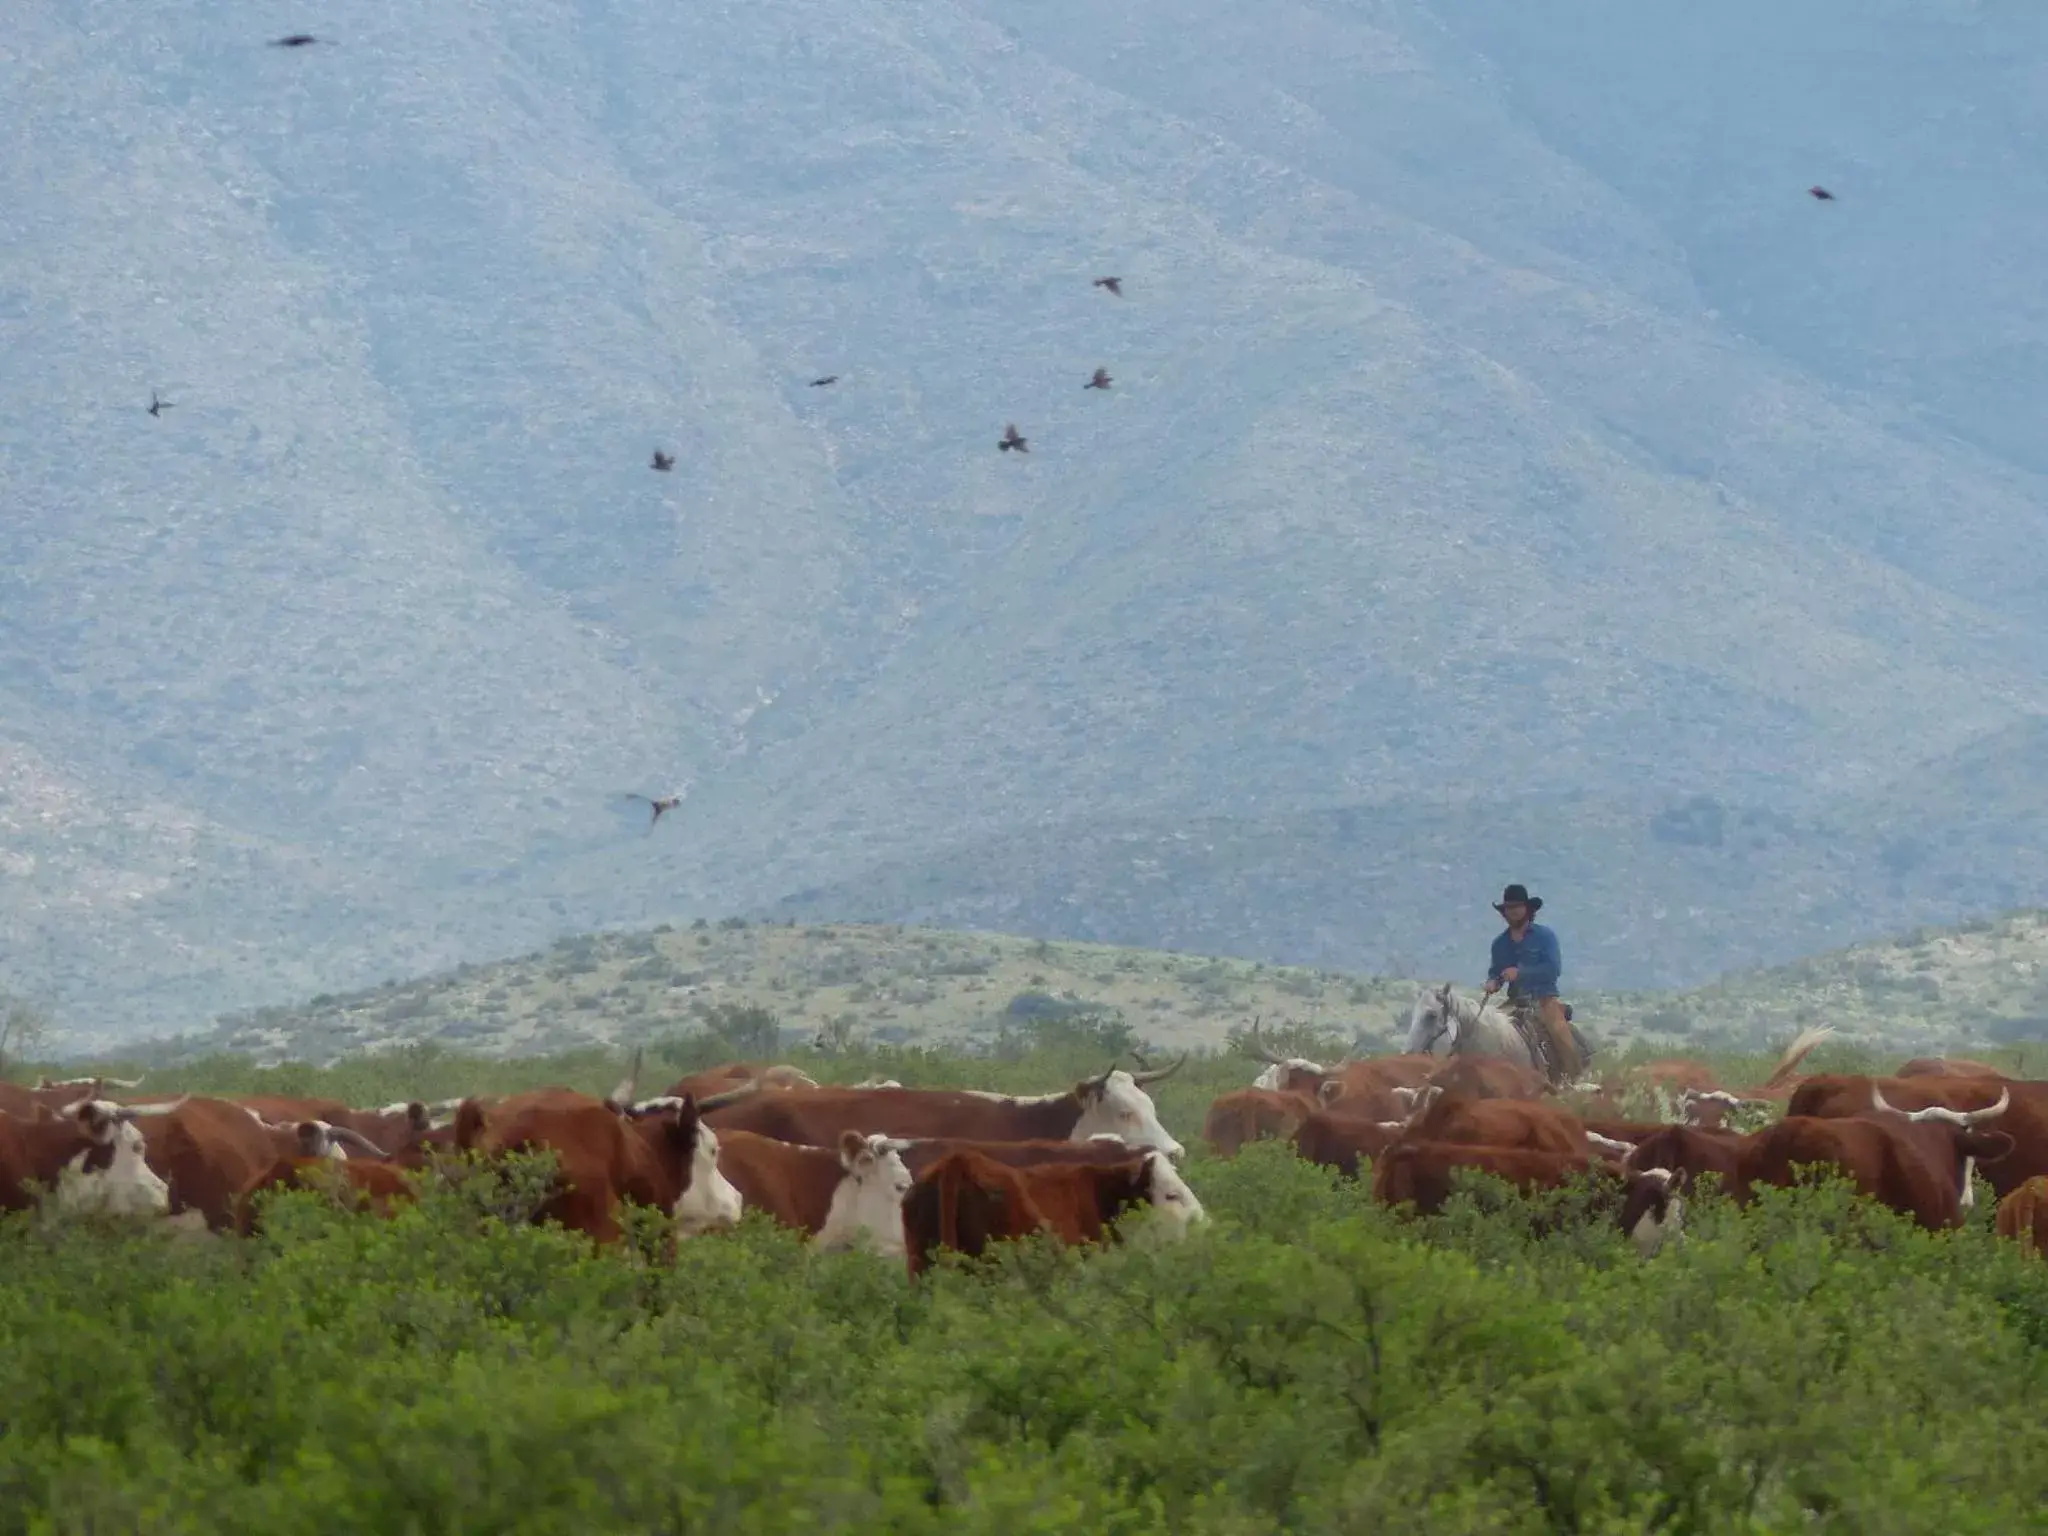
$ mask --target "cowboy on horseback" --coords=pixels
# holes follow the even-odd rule
[[[1530,1041],[1547,1056],[1553,1082],[1575,1079],[1584,1065],[1581,1043],[1557,990],[1562,966],[1558,940],[1552,929],[1533,921],[1543,904],[1541,897],[1532,897],[1523,884],[1508,884],[1495,908],[1507,926],[1493,941],[1485,994],[1490,996],[1506,986],[1510,1005],[1519,1015],[1533,1012],[1543,1039]]]

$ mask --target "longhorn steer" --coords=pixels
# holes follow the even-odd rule
[[[54,1192],[57,1209],[66,1213],[163,1214],[170,1208],[166,1182],[147,1164],[143,1139],[134,1122],[148,1112],[89,1097],[55,1113],[44,1107],[34,1120],[0,1113],[0,1210],[25,1210],[35,1205],[34,1185]]]
[[[701,1118],[701,1105],[689,1097],[632,1103],[627,1093],[602,1101],[572,1090],[557,1088],[513,1096],[487,1110],[478,1100],[466,1100],[456,1114],[456,1148],[492,1156],[519,1151],[551,1151],[557,1159],[556,1191],[536,1214],[535,1220],[554,1220],[605,1245],[621,1238],[618,1208],[621,1201],[650,1206],[674,1218],[679,1230],[687,1234],[737,1222],[742,1198],[717,1167],[718,1136]]]
[[[964,1151],[945,1154],[918,1177],[903,1205],[908,1270],[914,1277],[928,1268],[938,1247],[951,1248],[972,1256],[983,1255],[989,1243],[1047,1229],[1069,1245],[1099,1240],[1107,1224],[1145,1200],[1145,1162],[1135,1155],[1112,1164],[1043,1164],[1016,1168],[978,1152]]]
[[[1937,1106],[1916,1113],[1927,1118],[1917,1120],[1888,1106],[1873,1085],[1872,1096],[1880,1113],[1866,1118],[1822,1118],[1790,1115],[1746,1139],[1737,1170],[1738,1197],[1746,1199],[1755,1184],[1791,1185],[1799,1165],[1830,1165],[1845,1174],[1861,1193],[1890,1206],[1931,1231],[1959,1225],[1971,1198],[1968,1180],[1970,1161],[1996,1162],[2011,1152],[2012,1138],[2002,1131],[1979,1129],[1982,1122],[2004,1112],[2004,1103],[1967,1114]]]
[[[847,1129],[902,1138],[949,1138],[998,1141],[1061,1139],[1084,1141],[1097,1134],[1114,1134],[1133,1147],[1151,1148],[1179,1158],[1185,1149],[1163,1128],[1144,1085],[1164,1079],[1181,1065],[1134,1074],[1114,1068],[1061,1093],[1028,1099],[976,1092],[911,1089],[823,1089],[798,1093],[763,1093],[707,1116],[713,1126],[742,1129],[803,1145],[833,1147]]]
[[[1984,1158],[1986,1179],[2001,1198],[2035,1175],[2048,1174],[2048,1081],[1958,1077],[1873,1078],[1859,1075],[1817,1075],[1804,1081],[1793,1093],[1786,1108],[1788,1117],[1847,1118],[1871,1115],[1874,1089],[1888,1105],[1909,1111],[1936,1106],[1967,1113],[1986,1108],[2006,1094],[2009,1109],[1999,1118],[1998,1129],[2012,1139],[2012,1152],[1994,1162]]]
[[[744,1207],[763,1210],[782,1225],[812,1234],[821,1249],[857,1247],[864,1237],[878,1253],[894,1257],[904,1254],[902,1202],[913,1181],[896,1144],[884,1136],[845,1132],[836,1151],[788,1143],[730,1127],[718,1134],[717,1167],[739,1193]]]

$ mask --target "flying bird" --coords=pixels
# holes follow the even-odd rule
[[[674,455],[664,453],[658,448],[654,450],[651,462],[651,468],[657,471],[664,472],[671,471],[675,462]]]
[[[1003,451],[1015,450],[1028,453],[1027,439],[1019,434],[1014,423],[1006,424],[1004,437],[998,442],[999,449]]]
[[[634,793],[627,793],[626,798],[649,804],[653,808],[648,827],[650,832],[663,814],[677,808],[681,803],[683,798],[680,794],[657,798]]]
[[[1093,279],[1093,286],[1106,289],[1113,295],[1122,297],[1121,278],[1117,276],[1106,276]]]
[[[835,384],[840,377],[836,374],[816,378],[810,381],[810,387],[823,387]]]
[[[1105,368],[1098,367],[1094,371],[1092,379],[1083,387],[1089,389],[1098,389],[1107,390],[1113,385],[1111,377]]]
[[[312,34],[296,33],[274,40],[270,46],[297,48],[315,44],[322,41]]]
[[[160,417],[161,410],[174,407],[175,402],[164,401],[159,398],[157,392],[153,390],[151,404],[148,409],[148,413],[154,417]]]
[[[1817,200],[1827,201],[1836,200],[1835,195],[1823,186],[1815,185],[1808,189],[1810,196]]]

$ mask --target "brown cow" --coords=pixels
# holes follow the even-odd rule
[[[1846,1118],[1871,1115],[1874,1089],[1888,1105],[1906,1111],[1937,1106],[1966,1113],[1987,1108],[2002,1095],[2008,1096],[2008,1109],[1999,1119],[1998,1129],[2013,1139],[2011,1154],[1985,1166],[1985,1177],[2001,1198],[2035,1175],[2048,1174],[2048,1081],[1959,1077],[1871,1078],[1866,1076],[1823,1074],[1806,1079],[1792,1095],[1786,1111],[1788,1116]]]
[[[846,1129],[905,1138],[947,1137],[978,1140],[1087,1139],[1096,1134],[1115,1134],[1133,1147],[1157,1149],[1177,1158],[1185,1150],[1164,1128],[1144,1087],[1179,1069],[1174,1066],[1135,1074],[1113,1068],[1066,1091],[1039,1097],[1014,1097],[978,1092],[891,1088],[863,1089],[826,1088],[798,1093],[760,1093],[708,1117],[713,1126],[746,1130],[803,1145],[834,1147]]]
[[[1404,1131],[1403,1121],[1376,1122],[1318,1111],[1306,1117],[1291,1137],[1297,1153],[1308,1162],[1336,1169],[1347,1177],[1358,1178],[1361,1159],[1376,1158]]]
[[[196,1096],[140,1122],[151,1166],[168,1182],[170,1214],[198,1211],[210,1229],[221,1233],[235,1228],[240,1195],[283,1156],[292,1156],[297,1144],[291,1131],[274,1129],[248,1108],[222,1099]]]
[[[1971,1159],[1994,1162],[2011,1150],[2011,1138],[2001,1131],[1983,1131],[1974,1124],[1911,1122],[1901,1114],[1867,1118],[1824,1118],[1789,1116],[1747,1138],[1738,1162],[1737,1197],[1746,1200],[1756,1184],[1790,1186],[1800,1165],[1831,1166],[1846,1175],[1859,1192],[1887,1205],[1932,1231],[1959,1225],[1968,1202],[1968,1165]]]
[[[1100,1240],[1107,1225],[1130,1209],[1145,1203],[1146,1161],[1136,1154],[1113,1164],[1073,1163],[1013,1167],[978,1152],[962,1151],[943,1156],[918,1177],[903,1205],[908,1270],[914,1277],[929,1267],[938,1248],[947,1247],[978,1257],[990,1242],[1048,1230],[1070,1245]]]
[[[761,1209],[782,1225],[812,1234],[818,1247],[830,1250],[856,1247],[864,1240],[879,1253],[894,1257],[904,1254],[902,1202],[913,1181],[895,1142],[884,1136],[845,1131],[837,1151],[783,1142],[731,1128],[718,1135],[717,1166],[737,1191],[745,1208]]]
[[[1120,1167],[1134,1155],[1134,1150],[1118,1138],[1104,1135],[1082,1142],[1067,1140],[991,1141],[945,1138],[913,1139],[895,1141],[913,1178],[946,1156],[956,1152],[972,1152],[1013,1167],[1034,1167],[1047,1164],[1083,1164]],[[1189,1226],[1207,1218],[1202,1204],[1166,1155],[1149,1149],[1136,1152],[1144,1167],[1144,1195],[1174,1236],[1184,1236]]]
[[[1407,1139],[1550,1151],[1567,1155],[1590,1156],[1593,1149],[1583,1125],[1570,1113],[1552,1104],[1506,1099],[1477,1100],[1450,1096],[1433,1087],[1424,1089],[1404,1124]]]
[[[623,1095],[602,1101],[564,1087],[515,1095],[486,1110],[480,1102],[467,1099],[458,1111],[454,1137],[458,1150],[490,1156],[523,1151],[550,1151],[557,1160],[556,1190],[534,1219],[553,1220],[604,1245],[622,1237],[617,1208],[622,1201],[649,1206],[673,1217],[681,1232],[690,1233],[737,1222],[742,1198],[717,1167],[718,1135],[700,1119],[700,1103],[690,1098],[660,1098],[636,1105]],[[712,1108],[739,1094],[704,1101]]]
[[[236,1206],[236,1228],[246,1237],[260,1226],[260,1196],[273,1188],[324,1189],[339,1197],[345,1195],[350,1207],[386,1217],[394,1215],[398,1204],[414,1201],[417,1193],[401,1169],[374,1156],[351,1158],[335,1156],[336,1140],[364,1142],[360,1134],[317,1121],[305,1121],[293,1128],[297,1144],[293,1154],[279,1158],[244,1190]]]
[[[1911,1059],[1891,1074],[1900,1079],[1929,1077],[1952,1078],[2001,1078],[2006,1076],[2000,1069],[1965,1058],[1950,1058],[1937,1057]]]
[[[164,1214],[170,1201],[165,1183],[147,1164],[143,1137],[134,1122],[148,1112],[89,1098],[58,1112],[38,1103],[35,1119],[0,1112],[0,1210],[26,1210],[34,1206],[37,1187],[54,1192],[57,1209],[67,1213]]]
[[[1633,1172],[1587,1156],[1538,1150],[1405,1140],[1387,1148],[1375,1164],[1372,1185],[1374,1198],[1388,1206],[1410,1205],[1418,1215],[1439,1214],[1457,1189],[1459,1170],[1483,1172],[1503,1179],[1523,1193],[1560,1188],[1577,1176],[1593,1175],[1596,1187],[1609,1183],[1617,1200],[1616,1218],[1621,1229],[1644,1255],[1653,1253],[1678,1230],[1684,1203],[1665,1171]]]
[[[794,1091],[816,1090],[820,1085],[816,1081],[795,1067],[785,1064],[769,1065],[747,1062],[732,1062],[685,1076],[667,1090],[667,1096],[679,1099],[688,1096],[699,1100],[752,1083],[758,1083],[763,1090]]]
[[[2026,1251],[2039,1255],[2048,1253],[2048,1176],[2036,1176],[2028,1179],[1999,1201],[1994,1224],[1998,1235],[2014,1240]]]
[[[1549,1096],[1549,1081],[1541,1074],[1522,1064],[1498,1057],[1453,1055],[1431,1074],[1424,1086],[1441,1088],[1445,1094],[1473,1099],[1535,1100]],[[1410,1109],[1419,1095],[1419,1090],[1411,1090],[1405,1095],[1396,1089],[1396,1098],[1408,1098]]]
[[[1721,1192],[1732,1195],[1738,1190],[1740,1157],[1748,1138],[1732,1132],[1680,1125],[1663,1125],[1635,1142],[1622,1160],[1625,1167],[1642,1171],[1665,1169],[1674,1175],[1678,1189],[1690,1195],[1700,1175],[1718,1175]]]
[[[1288,1138],[1316,1106],[1310,1099],[1299,1093],[1252,1088],[1221,1095],[1212,1102],[1204,1121],[1203,1138],[1213,1152],[1222,1157],[1235,1156],[1248,1141]]]
[[[1411,1092],[1424,1086],[1444,1064],[1442,1059],[1422,1053],[1407,1053],[1342,1063],[1315,1091],[1319,1109],[1367,1120],[1391,1119],[1406,1113]]]

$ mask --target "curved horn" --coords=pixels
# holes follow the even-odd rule
[[[697,1111],[701,1114],[725,1107],[751,1097],[763,1091],[761,1081],[756,1079],[731,1089],[700,1098],[695,1101]],[[680,1106],[680,1100],[669,1101]]]
[[[1161,1069],[1144,1070],[1133,1074],[1135,1085],[1142,1087],[1163,1080],[1179,1070],[1187,1061],[1189,1053],[1184,1051],[1181,1057],[1169,1066]]]
[[[1960,1127],[1970,1127],[2002,1115],[2010,1105],[2010,1087],[2002,1088],[1999,1098],[1993,1105],[1970,1112],[1963,1112],[1937,1105],[1909,1112],[1901,1110],[1885,1101],[1877,1081],[1873,1078],[1871,1086],[1873,1108],[1879,1111],[1897,1115],[1913,1123],[1936,1121]]]
[[[1106,1088],[1108,1078],[1117,1069],[1113,1060],[1110,1066],[1103,1074],[1096,1077],[1084,1079],[1077,1085],[1077,1090],[1083,1093],[1090,1091],[1099,1092]]]
[[[1257,1058],[1270,1065],[1283,1066],[1287,1065],[1287,1059],[1276,1054],[1265,1044],[1260,1033],[1262,1015],[1257,1015],[1254,1020],[1245,1042],[1248,1048]]]
[[[163,1116],[174,1112],[183,1106],[192,1095],[187,1093],[168,1103],[134,1106],[120,1106],[117,1112],[117,1118],[130,1122],[139,1118]]]
[[[389,1155],[366,1136],[348,1127],[329,1125],[328,1132],[330,1139],[350,1149],[380,1160],[384,1159]]]
[[[636,1047],[627,1074],[608,1096],[606,1102],[615,1106],[633,1104],[643,1060],[643,1047]]]
[[[1140,1071],[1150,1070],[1150,1064],[1144,1052],[1134,1045],[1129,1051]]]

